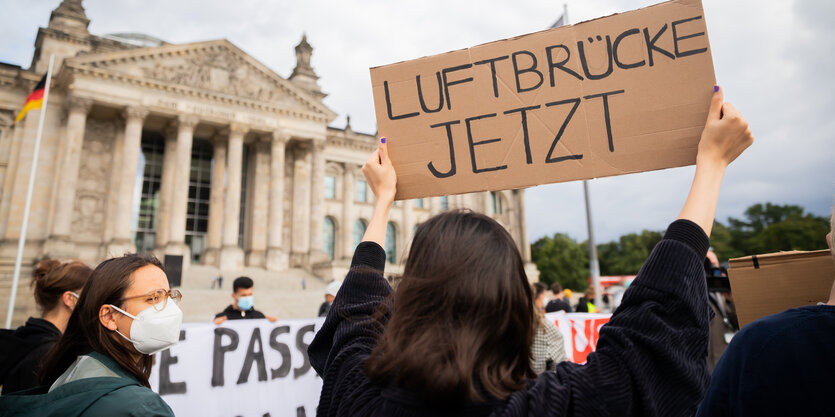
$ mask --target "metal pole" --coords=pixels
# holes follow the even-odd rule
[[[593,227],[593,223],[590,204],[590,199],[588,185],[588,181],[584,179],[583,184],[586,210],[588,233],[590,269],[590,273],[592,278],[592,284],[595,291],[595,297],[594,304],[598,309],[602,308],[602,293],[600,283],[600,276],[599,265]]]
[[[33,157],[23,215],[13,276],[9,304],[5,324],[5,328],[10,328],[11,326],[20,274],[21,267],[27,231],[28,222],[36,172],[44,122],[47,109],[52,74],[54,62],[54,55],[50,55],[49,65],[46,78],[44,95],[40,113],[37,133],[34,146]]]

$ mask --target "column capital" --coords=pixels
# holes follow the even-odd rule
[[[323,152],[326,146],[326,140],[319,139],[315,139],[311,141],[311,146],[314,152]]]
[[[178,127],[183,128],[194,128],[198,124],[200,119],[196,115],[186,114],[180,114],[177,118]]]
[[[69,112],[80,112],[85,114],[89,113],[93,103],[92,99],[71,95],[67,102],[67,108]]]
[[[228,127],[228,130],[230,134],[246,134],[249,130],[249,126],[239,123],[232,122]]]
[[[272,142],[275,143],[286,143],[289,139],[288,135],[281,131],[277,130],[272,132]]]
[[[149,112],[147,108],[143,106],[127,106],[123,111],[123,116],[127,121],[132,119],[142,121],[145,119]]]

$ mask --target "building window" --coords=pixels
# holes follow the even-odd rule
[[[502,198],[500,194],[496,192],[490,192],[491,197],[492,209],[493,214],[499,214],[499,215],[503,214],[503,203]]]
[[[414,205],[417,208],[424,208],[424,200],[421,198],[415,200]]]
[[[335,177],[331,175],[326,175],[324,178],[324,197],[327,199],[335,199],[336,195],[335,188]]]
[[[131,220],[132,224],[133,238],[138,253],[149,253],[155,248],[155,239],[158,216],[159,196],[161,182],[165,142],[161,135],[143,132],[139,157]]]
[[[198,262],[207,245],[206,236],[208,228],[209,208],[211,190],[213,154],[213,146],[208,140],[194,139],[192,150],[186,221],[185,240],[191,251],[191,262]]]
[[[397,249],[396,240],[396,229],[393,223],[389,222],[386,229],[386,237],[385,244],[386,258],[389,263],[394,264],[396,263],[396,247]]]
[[[362,179],[358,179],[356,182],[356,195],[355,202],[367,202],[367,185],[366,181]]]
[[[359,219],[354,222],[353,227],[353,247],[352,252],[356,250],[356,248],[362,240],[365,233],[366,228],[366,224],[363,220]]]
[[[249,162],[250,150],[248,145],[244,143],[242,151],[242,163],[241,186],[239,224],[238,245],[240,248],[244,248],[246,226],[245,219],[246,221],[247,198],[247,188],[249,177]]]
[[[326,216],[324,220],[323,229],[323,250],[328,256],[330,261],[334,260],[335,250],[335,225],[334,221],[330,216]]]
[[[447,210],[449,207],[449,201],[448,196],[442,196],[441,199],[441,209],[443,210]]]

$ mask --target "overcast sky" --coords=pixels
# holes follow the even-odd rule
[[[327,0],[287,1],[247,0],[84,0],[92,34],[140,32],[174,43],[226,38],[286,78],[296,64],[293,48],[305,32],[314,49],[312,63],[328,96],[324,102],[341,116],[332,125],[343,128],[348,113],[354,130],[373,133],[376,127],[368,68],[439,53],[541,30],[549,26],[562,14],[564,1],[524,0],[437,1]],[[728,216],[740,217],[746,207],[759,202],[800,205],[816,214],[829,217],[835,194],[835,56],[835,26],[830,22],[835,13],[834,1],[705,0],[704,8],[717,79],[726,91],[726,97],[747,116],[755,136],[755,144],[728,169],[719,202],[717,217],[724,222]],[[622,234],[646,229],[663,230],[676,216],[687,194],[694,169],[688,167],[590,181],[593,214],[598,243],[615,239]],[[562,231],[581,241],[587,238],[581,182],[536,187],[526,191],[528,230],[530,240]],[[60,0],[0,0],[0,61],[29,67],[38,26],[47,25],[50,12]],[[651,5],[652,1],[628,0],[568,0],[569,22],[576,22]]]

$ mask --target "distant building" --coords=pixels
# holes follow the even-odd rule
[[[296,48],[297,66],[286,80],[225,39],[176,45],[142,34],[93,35],[87,31],[89,20],[79,0],[64,0],[52,13],[47,28],[39,28],[30,69],[0,63],[0,274],[5,272],[15,256],[38,120],[36,111],[16,126],[12,120],[36,82],[46,73],[50,54],[55,54],[56,62],[27,238],[25,264],[41,257],[79,258],[93,265],[111,256],[133,251],[182,256],[187,262],[214,265],[227,272],[247,266],[279,270],[303,268],[325,278],[343,274],[371,216],[373,196],[359,169],[376,144],[375,136],[351,131],[350,120],[344,129],[327,126],[337,115],[321,102],[325,98],[310,60],[313,49],[304,36]],[[523,190],[397,201],[389,222],[386,248],[394,274],[402,268],[402,256],[416,226],[441,209],[465,207],[490,214],[510,230],[527,261],[531,258],[526,236]]]

